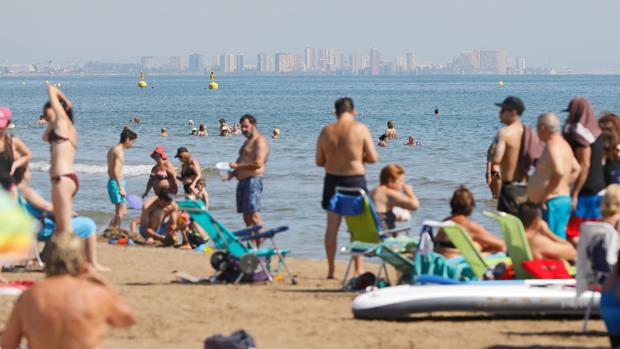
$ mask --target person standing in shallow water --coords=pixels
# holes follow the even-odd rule
[[[392,121],[391,120],[387,122],[387,128],[385,132],[385,135],[389,141],[390,140],[395,139],[397,135],[397,132]]]
[[[323,128],[318,138],[316,150],[316,165],[325,169],[325,174],[322,201],[322,208],[327,211],[327,221],[325,235],[325,248],[328,261],[328,268],[327,279],[335,279],[335,257],[337,245],[337,235],[343,217],[337,213],[328,210],[330,198],[334,195],[337,186],[368,190],[365,177],[365,163],[376,163],[378,158],[372,136],[365,124],[355,121],[355,112],[353,100],[347,97],[338,99],[335,103],[335,113],[337,120]],[[361,257],[357,255],[354,259],[356,273],[361,273]]]
[[[261,213],[261,197],[263,189],[263,178],[265,171],[265,166],[268,159],[269,151],[269,145],[266,139],[257,131],[257,122],[255,117],[247,113],[241,117],[240,122],[241,130],[246,139],[239,151],[239,156],[235,162],[230,163],[230,168],[234,170],[228,179],[237,178],[238,182],[236,193],[237,212],[242,213],[244,222],[248,228],[249,227],[262,224]]]
[[[115,206],[115,214],[110,223],[108,228],[116,228],[121,226],[126,212],[126,198],[125,183],[123,171],[124,163],[124,150],[133,146],[134,142],[137,138],[137,134],[125,126],[120,135],[120,142],[109,150],[107,156],[109,181],[108,179],[107,188],[110,200]]]

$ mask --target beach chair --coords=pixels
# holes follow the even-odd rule
[[[258,233],[262,227],[257,226],[241,230],[233,233],[212,217],[202,201],[186,200],[178,202],[179,208],[186,211],[194,221],[206,231],[218,252],[213,253],[211,257],[211,264],[219,273],[216,278],[219,281],[229,281],[236,283],[243,281],[260,281],[263,273],[269,281],[273,281],[280,268],[284,268],[292,283],[296,285],[296,280],[285,262],[285,256],[289,254],[291,250],[279,248],[274,239],[275,235],[288,230],[287,226],[283,226]],[[268,240],[273,248],[255,248],[250,244],[263,239]],[[277,267],[272,271],[270,260],[277,257]],[[231,280],[227,277],[231,274],[235,277]]]
[[[512,263],[512,267],[515,273],[515,278],[520,279],[528,279],[533,277],[523,268],[522,262],[533,260],[533,256],[525,232],[523,225],[520,219],[510,214],[503,212],[493,212],[484,210],[482,214],[497,221],[507,246],[507,251]]]
[[[490,267],[482,256],[480,252],[476,247],[473,241],[462,226],[452,222],[452,224],[447,224],[442,227],[443,230],[454,245],[459,251],[465,260],[470,266],[475,276],[480,280],[484,279],[484,275]]]
[[[410,274],[413,269],[413,262],[405,257],[400,253],[403,248],[410,248],[415,245],[414,239],[399,238],[398,235],[411,231],[410,227],[387,230],[383,230],[371,199],[362,188],[352,188],[336,187],[334,196],[330,203],[330,210],[344,216],[347,228],[351,235],[351,243],[341,249],[341,253],[351,255],[342,283],[343,289],[347,285],[348,279],[354,256],[375,257],[381,258],[381,264],[377,276],[377,280],[384,274],[389,283],[389,277],[387,271],[386,263],[391,265],[402,274]]]

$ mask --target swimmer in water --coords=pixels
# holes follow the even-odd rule
[[[434,113],[436,117],[440,116],[440,113],[438,108],[436,107],[434,111]]]
[[[280,128],[274,128],[273,131],[272,135],[272,139],[280,139],[281,137],[281,133]]]
[[[162,137],[166,137],[168,136],[168,132],[166,128],[161,128],[160,132],[160,136]]]
[[[383,147],[387,147],[387,136],[384,134],[382,134],[379,138],[378,146]]]
[[[409,136],[407,142],[404,144],[410,146],[414,146],[414,148],[417,144],[416,139],[414,136]]]

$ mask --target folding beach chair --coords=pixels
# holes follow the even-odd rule
[[[237,283],[244,281],[258,281],[260,272],[264,273],[269,281],[273,281],[275,272],[276,275],[282,266],[290,278],[292,283],[296,285],[296,279],[285,263],[285,256],[291,252],[287,249],[281,249],[275,244],[274,236],[279,233],[287,231],[289,227],[283,226],[257,233],[262,227],[256,226],[233,233],[219,222],[215,220],[206,208],[202,201],[186,200],[178,202],[179,208],[186,211],[194,221],[206,231],[218,252],[214,253],[211,257],[211,265],[220,272],[217,276],[222,276],[233,269],[236,276],[232,281],[221,277],[217,280],[230,281]],[[269,240],[272,248],[252,248],[251,243],[263,239]],[[272,272],[271,263],[271,257],[277,257],[277,268]]]
[[[499,212],[483,211],[483,214],[488,217],[492,218],[498,222],[503,236],[507,246],[507,251],[512,263],[512,267],[515,273],[515,278],[520,279],[528,279],[533,277],[524,269],[522,264],[523,262],[533,260],[533,256],[525,232],[523,225],[520,219],[510,214],[503,212]]]
[[[336,187],[334,196],[330,203],[330,210],[344,216],[347,227],[351,235],[351,245],[341,248],[341,253],[350,254],[350,258],[343,281],[343,288],[346,286],[354,256],[379,257],[382,261],[377,276],[377,281],[384,272],[389,283],[386,263],[393,265],[399,272],[410,274],[414,265],[412,261],[404,257],[400,253],[403,248],[410,248],[411,244],[415,245],[414,240],[404,237],[398,237],[397,235],[410,231],[411,227],[388,230],[383,230],[371,199],[362,188],[352,188]]]
[[[586,222],[581,225],[579,242],[577,250],[577,269],[576,280],[577,296],[588,290],[600,290],[617,261],[618,251],[620,248],[620,239],[616,230],[613,226],[605,222]],[[588,307],[584,316],[583,331],[587,331],[587,325],[593,305],[595,292],[593,292]]]
[[[485,274],[490,267],[484,259],[472,240],[463,227],[453,222],[451,224],[447,224],[442,227],[443,230],[451,241],[459,251],[465,260],[470,266],[473,272],[478,279],[483,280]]]

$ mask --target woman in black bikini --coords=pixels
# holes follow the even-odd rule
[[[6,190],[16,197],[15,188],[15,182],[13,176],[17,168],[28,166],[27,165],[31,157],[31,153],[29,149],[21,140],[7,132],[7,128],[11,120],[12,115],[11,110],[5,107],[0,107],[0,185]]]
[[[195,190],[197,182],[201,179],[201,169],[200,165],[198,161],[192,158],[191,154],[186,147],[179,147],[174,158],[178,158],[182,163],[181,171],[181,175],[178,179],[182,182],[184,190],[186,194],[192,194]]]
[[[145,198],[148,194],[152,187],[156,195],[160,192],[161,189],[167,189],[175,195],[178,193],[178,185],[176,179],[176,169],[170,162],[164,148],[161,146],[157,146],[151,154],[151,157],[157,164],[152,168],[149,179],[147,183],[146,189],[142,197]]]
[[[74,170],[74,162],[77,145],[77,132],[73,124],[72,104],[60,90],[55,86],[48,84],[48,91],[49,101],[43,106],[43,116],[49,124],[43,135],[43,140],[50,144],[51,158],[49,171],[53,190],[51,194],[57,233],[72,232],[71,220],[73,212],[72,201],[79,188],[79,182]]]

